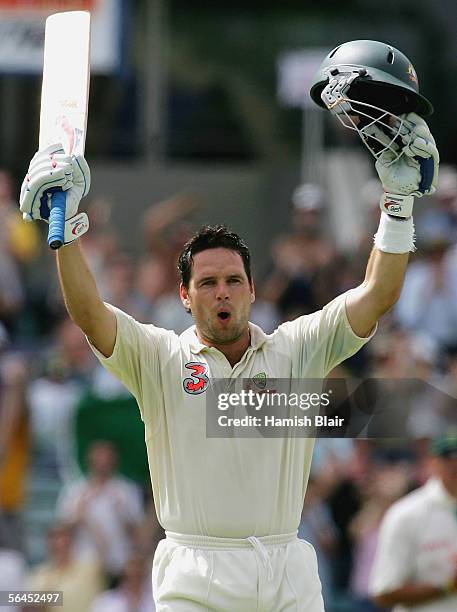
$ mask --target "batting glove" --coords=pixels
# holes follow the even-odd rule
[[[48,223],[50,213],[51,199],[53,191],[60,189],[66,192],[66,205],[65,244],[71,242],[87,231],[89,225],[86,213],[77,214],[80,200],[90,191],[90,168],[82,155],[74,156],[66,155],[61,144],[56,144],[36,153],[32,159],[26,176],[22,184],[20,198],[20,208],[24,221],[42,220]]]
[[[401,117],[413,127],[409,131],[400,135],[403,144],[402,155],[396,160],[397,154],[391,150],[385,151],[379,158],[375,166],[385,192],[380,201],[381,210],[392,216],[408,218],[412,215],[414,197],[420,197],[433,194],[437,187],[439,164],[439,155],[435,141],[425,121],[415,113],[410,113]]]

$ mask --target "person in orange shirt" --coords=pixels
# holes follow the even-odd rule
[[[29,439],[28,418],[25,394],[27,370],[24,360],[20,357],[14,356],[3,357],[0,372],[0,534],[4,547],[22,551],[23,547],[21,522],[19,513],[24,502],[26,477],[29,457]]]

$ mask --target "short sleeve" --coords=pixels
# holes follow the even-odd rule
[[[349,292],[346,292],[328,303],[323,309],[312,314],[300,317],[293,321],[283,324],[283,331],[288,335],[294,349],[295,359],[298,363],[298,369],[301,375],[320,377],[325,377],[335,367],[343,361],[353,355],[372,338],[376,331],[376,325],[369,337],[359,337],[353,330],[348,319],[346,309],[346,300]]]
[[[371,595],[375,596],[390,592],[399,588],[411,579],[410,575],[414,564],[414,554],[412,540],[409,536],[411,525],[410,515],[395,505],[389,509],[384,518],[380,529],[376,553],[371,573],[369,589]]]
[[[106,357],[101,353],[88,341],[92,350],[104,368],[122,382],[137,400],[143,420],[144,416],[143,406],[147,397],[149,402],[160,393],[161,376],[160,365],[161,356],[168,354],[173,341],[177,337],[174,332],[138,322],[132,317],[121,310],[109,304],[105,305],[115,313],[117,324],[117,328],[115,344],[111,357]]]

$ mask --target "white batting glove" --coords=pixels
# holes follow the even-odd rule
[[[78,236],[70,228],[69,224],[73,219],[73,229],[75,224],[74,220],[77,213],[80,200],[87,194],[90,188],[90,168],[82,155],[76,156],[70,156],[66,155],[61,144],[56,144],[36,153],[32,159],[26,176],[22,184],[20,198],[20,209],[25,221],[41,220],[48,222],[50,213],[51,197],[47,192],[54,189],[59,188],[66,192],[66,211],[65,244],[69,242],[88,230],[87,214],[83,213],[78,214],[78,220],[83,214],[84,225],[77,225],[81,228],[85,226],[84,232],[79,232]]]
[[[402,155],[395,161],[396,154],[389,150],[383,153],[377,161],[375,166],[385,192],[380,201],[381,210],[390,215],[408,219],[412,214],[414,198],[433,194],[437,187],[439,164],[439,154],[433,137],[425,121],[415,113],[401,116],[413,127],[409,132],[400,134],[404,145]]]

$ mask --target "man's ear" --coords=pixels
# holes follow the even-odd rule
[[[183,285],[182,281],[179,288],[180,296],[183,306],[188,310],[190,310],[190,302],[188,293],[187,288]]]
[[[255,302],[255,290],[254,281],[251,281],[251,304]]]

